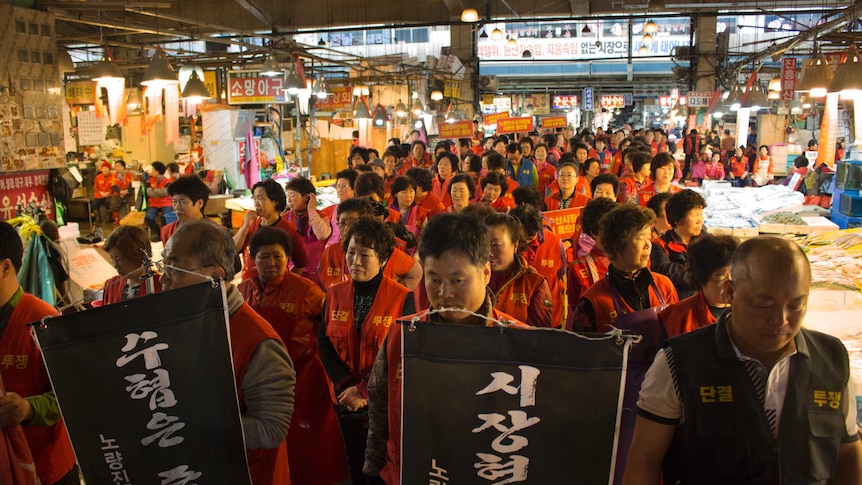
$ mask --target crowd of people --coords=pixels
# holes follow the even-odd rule
[[[160,275],[143,290],[141,260],[149,256],[148,234],[140,227],[122,226],[104,244],[119,275],[105,283],[105,305],[202,282],[210,278],[242,281],[228,286],[231,343],[251,472],[254,484],[400,483],[401,318],[418,312],[422,320],[490,326],[495,319],[515,322],[516,330],[538,327],[585,332],[653,328],[669,343],[646,374],[634,429],[620,430],[634,436],[625,473],[627,483],[658,483],[670,477],[682,483],[784,483],[789,476],[802,482],[861,483],[862,457],[846,351],[836,339],[801,329],[811,272],[804,254],[792,241],[764,236],[744,242],[703,232],[704,198],[682,183],[701,160],[675,157],[676,146],[660,131],[638,131],[489,138],[474,146],[467,140],[437,143],[432,151],[418,138],[405,151],[397,138],[382,153],[357,146],[334,181],[339,204],[319,208],[313,183],[297,177],[284,187],[269,178],[252,187],[254,206],[234,233],[201,215],[209,193],[196,175],[179,177],[164,188],[179,219],[161,230],[165,246]],[[547,211],[580,208],[575,235],[558,238]],[[5,274],[20,268],[20,250],[8,242],[14,233],[3,235],[2,269]],[[707,406],[704,387],[734,388],[727,407]],[[836,407],[819,408],[809,397],[821,389],[838,392]],[[28,411],[6,419],[28,429],[60,423],[33,419]],[[762,161],[739,172],[729,158],[730,172],[757,179]],[[14,301],[17,284],[6,278],[0,302]],[[33,455],[61,452],[33,441]],[[36,389],[28,394],[24,410],[37,408]],[[0,397],[0,419],[7,399]],[[46,381],[39,392],[51,393]]]

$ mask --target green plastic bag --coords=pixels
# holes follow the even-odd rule
[[[50,264],[48,260],[48,250],[43,235],[33,234],[29,241],[24,255],[21,269],[18,275],[19,283],[23,289],[53,306],[56,304],[54,275],[50,270]]]

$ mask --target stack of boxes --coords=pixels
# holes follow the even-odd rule
[[[854,161],[843,161],[836,164],[835,187],[832,198],[832,205],[831,220],[842,229],[857,227],[862,227],[862,196],[859,191],[862,187],[862,161],[852,160]]]

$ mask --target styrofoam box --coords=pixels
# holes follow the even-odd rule
[[[824,217],[818,216],[816,217],[800,217],[807,224],[803,225],[775,224],[764,223],[760,223],[759,228],[759,233],[764,234],[786,234],[784,233],[804,235],[816,232],[825,232],[839,229],[838,225]]]

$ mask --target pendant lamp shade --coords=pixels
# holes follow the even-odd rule
[[[323,75],[318,75],[315,79],[312,85],[312,94],[316,95],[318,99],[326,99],[329,95],[327,86]]]
[[[797,88],[797,92],[803,92],[807,93],[814,98],[825,96],[833,78],[833,73],[822,53],[818,53],[806,70]]]
[[[388,117],[385,108],[381,104],[377,104],[373,117],[373,125],[376,127],[384,127],[388,121]]]
[[[829,86],[828,91],[840,93],[841,99],[847,99],[862,91],[862,61],[856,48],[855,45],[851,45],[846,54],[844,62],[840,64]]]
[[[650,20],[644,25],[643,32],[646,33],[650,34],[654,34],[658,33],[658,26],[655,21]]]
[[[210,99],[211,95],[195,70],[193,70],[191,75],[182,92],[181,98],[187,99],[193,102],[199,102],[205,99]]]
[[[648,47],[652,45],[654,41],[654,40],[653,36],[648,33],[645,33],[642,37],[641,41],[643,45]]]
[[[431,100],[434,101],[438,101],[442,100],[444,96],[442,91],[438,90],[433,90],[430,95]]]
[[[135,111],[141,108],[142,104],[137,88],[131,88],[128,95],[127,100],[127,109],[131,111]]]
[[[354,113],[354,119],[368,119],[372,117],[370,113],[367,105],[365,101],[364,97],[360,97],[357,102],[357,106]]]
[[[731,90],[729,95],[725,103],[730,111],[737,111],[741,106],[741,101],[743,93],[739,86],[735,84]]]
[[[296,63],[294,63],[291,68],[285,82],[285,88],[289,94],[294,95],[298,94],[300,89],[301,89],[305,86],[299,76],[297,69]]]
[[[462,11],[461,18],[461,22],[476,23],[479,19],[479,15],[476,9],[471,8],[467,8]]]
[[[415,116],[419,116],[420,115],[424,112],[424,108],[422,104],[419,100],[418,98],[414,100],[412,104],[411,109],[411,110]]]
[[[532,54],[531,50],[527,49],[525,49],[522,53],[522,59],[532,59]]]
[[[407,108],[405,104],[399,99],[399,100],[394,110],[396,116],[401,117],[406,117],[407,113]]]
[[[92,80],[97,81],[108,80],[112,79],[125,78],[116,64],[116,63],[104,57],[95,67]]]
[[[743,106],[750,108],[753,113],[769,105],[769,102],[761,86],[760,82],[755,82],[750,89],[747,99]]]
[[[283,71],[280,67],[273,53],[269,53],[266,58],[261,69],[261,75],[269,77],[273,77],[278,76],[283,74]]]
[[[177,85],[179,82],[176,74],[170,64],[168,58],[160,47],[156,52],[146,70],[141,84],[145,86],[157,89],[172,85]]]
[[[504,36],[504,34],[502,30],[498,28],[496,28],[492,30],[491,37],[492,40],[503,40]]]

